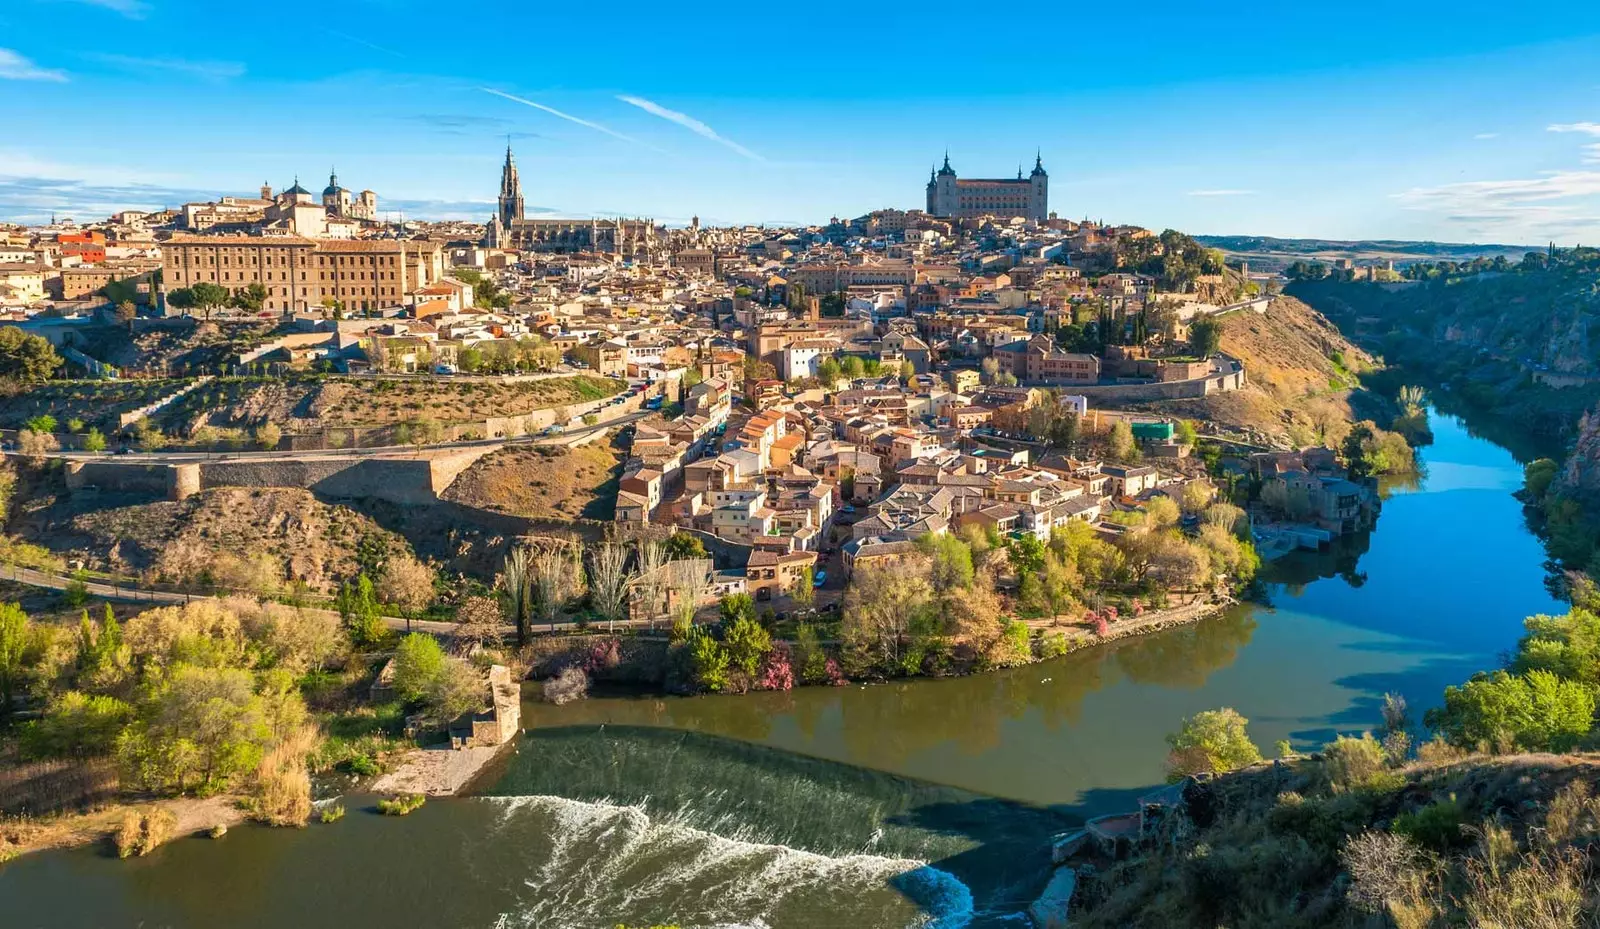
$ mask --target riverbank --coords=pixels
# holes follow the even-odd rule
[[[0,820],[0,863],[31,853],[89,846],[101,842],[109,842],[126,814],[132,811],[162,810],[173,815],[175,822],[172,839],[208,832],[218,826],[231,828],[247,820],[240,796],[220,795],[205,798],[173,798],[150,801],[121,801],[83,812],[60,813],[38,818],[25,817]]]
[[[1050,632],[1059,632],[1065,637],[1068,653],[1113,641],[1156,633],[1210,618],[1237,604],[1239,600],[1229,595],[1162,610],[1148,611],[1136,617],[1107,624],[1105,635],[1098,634],[1092,629],[1079,628],[1061,629],[1051,625],[1034,622],[1030,626]],[[1036,657],[1035,663],[1057,656],[1052,655],[1047,657]]]

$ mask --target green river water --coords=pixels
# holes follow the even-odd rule
[[[1382,693],[1402,692],[1416,713],[1437,702],[1443,686],[1494,664],[1516,641],[1524,615],[1561,610],[1545,589],[1544,554],[1512,496],[1522,472],[1511,454],[1446,416],[1434,415],[1436,443],[1424,450],[1426,474],[1414,484],[1393,487],[1374,533],[1333,553],[1291,556],[1268,568],[1268,603],[1242,605],[1213,620],[995,675],[730,697],[593,699],[565,707],[526,705],[526,736],[474,798],[434,802],[404,820],[370,815],[370,799],[344,798],[352,813],[338,824],[297,830],[236,829],[223,840],[180,839],[148,858],[121,862],[94,848],[29,857],[0,867],[0,925],[7,927],[296,927],[528,927],[532,929],[608,929],[618,923],[769,927],[1025,926],[1022,912],[1048,876],[1047,838],[1091,815],[1131,808],[1131,799],[1161,780],[1165,733],[1195,710],[1232,705],[1251,720],[1251,735],[1266,749],[1284,737],[1304,747],[1376,724]]]

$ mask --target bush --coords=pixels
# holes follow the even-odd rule
[[[343,766],[349,773],[363,777],[370,777],[378,775],[381,769],[377,759],[370,755],[362,753],[357,753],[346,759]]]
[[[322,809],[319,816],[320,822],[326,824],[330,824],[338,821],[345,816],[346,810],[344,806],[340,805],[331,805]]]
[[[425,805],[426,798],[423,794],[417,793],[379,801],[377,807],[382,815],[406,816]]]
[[[125,812],[112,838],[119,857],[144,856],[170,839],[177,825],[176,815],[164,808],[153,808],[144,810],[130,810]]]
[[[1336,792],[1362,788],[1374,782],[1375,778],[1386,770],[1385,757],[1382,748],[1369,733],[1363,733],[1362,738],[1340,737],[1322,749],[1321,771],[1332,790]]]
[[[1041,637],[1039,648],[1041,658],[1046,659],[1056,658],[1066,654],[1070,649],[1064,634],[1059,632],[1054,632]]]
[[[1403,813],[1396,817],[1391,825],[1391,831],[1408,838],[1419,846],[1443,853],[1463,844],[1465,837],[1462,827],[1466,821],[1462,811],[1453,794],[1448,800],[1434,802],[1416,811]]]

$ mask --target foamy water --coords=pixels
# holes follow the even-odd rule
[[[968,925],[974,914],[973,895],[959,879],[922,861],[859,852],[827,855],[770,842],[746,828],[735,828],[724,818],[701,823],[691,808],[653,817],[643,806],[581,801],[552,796],[482,797],[501,809],[494,841],[509,854],[523,854],[528,876],[515,908],[500,915],[498,929],[585,929],[629,923],[669,921],[698,929],[805,929],[827,927],[954,929]],[[518,833],[532,829],[527,841],[519,841]]]

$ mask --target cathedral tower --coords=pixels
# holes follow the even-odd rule
[[[524,219],[524,201],[517,168],[510,147],[508,143],[498,202],[498,217],[502,225],[509,227],[513,222]]]

